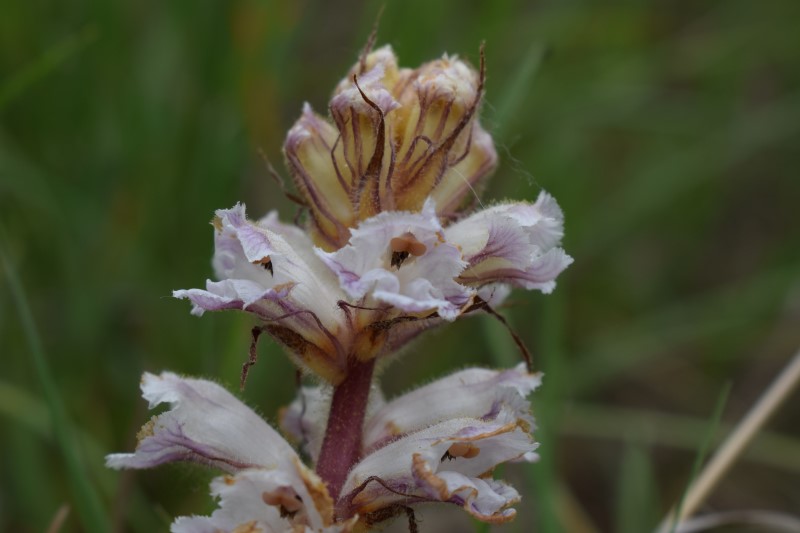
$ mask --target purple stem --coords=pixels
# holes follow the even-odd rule
[[[366,362],[351,361],[348,366],[348,373],[344,380],[334,389],[329,417],[325,434],[316,468],[317,473],[327,485],[330,494],[336,501],[349,471],[360,458],[363,427],[375,361],[372,359]]]

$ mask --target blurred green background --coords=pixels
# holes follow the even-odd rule
[[[746,411],[798,346],[800,310],[800,1],[478,2],[386,1],[377,44],[392,43],[404,66],[414,66],[448,51],[477,62],[479,43],[485,39],[489,79],[482,121],[495,135],[502,162],[483,199],[534,199],[541,187],[555,195],[567,215],[565,249],[576,258],[551,296],[517,292],[503,311],[531,348],[546,384],[532,399],[540,423],[541,463],[504,469],[523,495],[517,521],[502,531],[648,531],[679,497],[688,482],[698,448],[707,434],[719,439]],[[191,317],[188,303],[171,299],[172,289],[198,287],[211,275],[212,229],[207,224],[215,210],[245,200],[253,217],[276,207],[288,221],[295,212],[269,178],[257,150],[280,166],[282,138],[306,101],[324,111],[330,92],[357,56],[381,7],[381,2],[135,1],[12,2],[3,2],[0,30],[0,244],[5,259],[0,280],[0,531],[43,532],[64,503],[71,507],[62,531],[160,531],[177,515],[211,512],[207,471],[180,466],[135,473],[104,470],[103,454],[133,449],[136,431],[149,416],[137,390],[141,371],[166,369],[218,379],[236,389],[253,319],[233,313]],[[795,394],[707,502],[707,510],[760,508],[784,512],[800,510],[800,411]],[[519,357],[510,340],[489,318],[477,316],[421,338],[384,378],[384,387],[392,394],[465,364],[515,364]],[[293,396],[293,368],[272,342],[266,341],[243,397],[271,420]],[[449,508],[450,531],[483,529]],[[422,515],[421,531],[439,531],[439,514]],[[710,418],[727,386],[731,386],[718,426]],[[27,301],[36,331],[25,322]]]

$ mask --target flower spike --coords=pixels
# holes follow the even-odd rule
[[[171,410],[153,417],[141,430],[135,452],[107,456],[107,465],[113,468],[149,468],[171,462],[195,462],[226,472],[211,482],[211,493],[219,502],[219,508],[209,516],[178,517],[172,525],[172,532],[306,531],[347,532],[362,525],[368,527],[405,512],[418,503],[441,501],[458,505],[480,520],[499,523],[512,519],[515,512],[511,507],[520,497],[512,487],[486,476],[498,465],[512,460],[535,461],[532,418],[525,397],[540,384],[540,375],[529,374],[521,367],[503,372],[475,368],[463,370],[386,403],[375,391],[360,445],[363,457],[354,464],[339,495],[334,497],[321,478],[302,463],[295,451],[274,429],[222,387],[210,381],[180,377],[170,372],[143,375],[141,391],[152,407],[169,402]],[[283,427],[294,437],[317,439],[317,444],[307,448],[315,458],[326,421],[325,408],[331,397],[322,387],[305,389],[283,415]]]
[[[564,215],[553,197],[542,191],[535,202],[505,202],[474,211],[477,190],[498,163],[491,135],[480,125],[479,114],[485,91],[486,69],[483,45],[478,69],[448,54],[414,69],[402,68],[389,45],[373,50],[374,31],[358,60],[334,90],[326,117],[316,114],[307,103],[285,139],[284,155],[297,194],[288,192],[269,162],[266,167],[285,195],[307,214],[304,226],[281,223],[274,212],[258,220],[248,219],[244,204],[217,211],[213,220],[215,249],[212,264],[216,278],[201,288],[174,291],[174,297],[191,301],[193,314],[237,309],[255,317],[249,353],[241,368],[240,388],[257,359],[257,340],[265,333],[284,348],[296,366],[297,397],[280,415],[282,428],[310,460],[309,466],[278,432],[217,383],[165,373],[142,377],[142,391],[151,408],[166,402],[171,407],[143,425],[134,452],[106,456],[111,468],[147,468],[171,462],[195,462],[222,471],[209,488],[219,507],[209,516],[178,517],[171,526],[175,533],[359,532],[371,530],[391,518],[406,515],[412,532],[418,531],[414,508],[421,503],[438,502],[456,505],[483,522],[502,523],[514,518],[520,495],[512,486],[491,477],[497,466],[509,462],[536,461],[535,423],[526,397],[542,382],[520,337],[509,329],[526,362],[506,371],[468,368],[386,401],[375,381],[389,359],[422,332],[480,310],[508,325],[496,310],[513,287],[549,293],[573,259],[560,247],[564,232]],[[315,386],[300,386],[306,376],[314,379]]]

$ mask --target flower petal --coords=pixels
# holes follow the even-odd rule
[[[395,112],[396,126],[395,137],[399,139],[392,188],[396,193],[397,209],[417,211],[429,196],[435,198],[439,215],[451,215],[460,207],[464,198],[495,165],[497,158],[491,138],[478,124],[477,113],[482,88],[481,75],[461,59],[445,55],[441,58],[422,65],[399,89],[398,99],[403,106]]]
[[[213,310],[233,307],[235,302],[241,301],[244,309],[262,298],[274,299],[288,297],[287,288],[294,287],[291,298],[295,306],[302,309],[313,309],[323,323],[334,330],[340,320],[335,303],[344,296],[336,288],[335,279],[312,252],[310,240],[298,229],[278,222],[276,214],[270,213],[257,224],[247,220],[244,206],[238,203],[234,208],[217,211],[215,241],[215,254],[213,263],[218,279],[236,282],[224,287],[207,288],[207,292],[212,292],[221,298],[214,298],[203,294],[196,289],[175,291],[174,296],[180,298],[190,298],[195,305],[194,314],[202,314],[202,310]],[[293,240],[291,246],[286,238]]]
[[[337,145],[338,130],[325,119],[313,112],[310,105],[306,103],[300,118],[289,131],[284,146],[284,151],[288,168],[299,192],[304,198],[309,208],[310,218],[310,230],[317,244],[329,248],[337,248],[346,242],[349,236],[348,227],[354,224],[354,216],[350,193],[350,175],[346,180],[343,174],[348,167],[340,167],[330,151]]]
[[[215,478],[211,483],[211,495],[219,499],[219,508],[209,516],[178,517],[170,528],[173,533],[237,533],[313,531],[333,532],[346,531],[347,524],[332,525],[332,501],[324,504],[323,514],[317,507],[318,502],[305,484],[298,472],[257,469],[246,469],[234,475]],[[323,483],[315,475],[303,467],[302,475],[314,477],[317,483]]]
[[[489,283],[508,283],[529,289],[537,289],[545,293],[551,292],[555,286],[555,278],[574,260],[557,246],[563,234],[563,214],[550,194],[542,192],[535,204],[513,203],[498,205],[479,212],[445,229],[447,240],[459,245],[469,265],[460,275],[459,281],[467,285],[480,287]]]
[[[513,517],[513,511],[509,512],[506,508],[518,500],[518,494],[504,485],[484,479],[485,474],[503,462],[533,458],[536,444],[522,421],[518,420],[512,409],[502,408],[497,417],[490,421],[471,418],[451,419],[403,437],[368,455],[351,470],[342,492],[351,511],[364,514],[396,504],[405,504],[429,501],[444,501],[460,505],[477,518],[487,521],[504,521]]]
[[[280,426],[284,433],[296,442],[301,444],[305,452],[315,461],[319,454],[324,436],[331,403],[331,387],[314,386],[316,387],[302,387],[296,399],[287,407],[280,411]]]
[[[476,119],[474,123],[466,153],[458,163],[448,168],[443,175],[440,182],[433,190],[430,195],[436,202],[438,213],[443,217],[452,217],[466,204],[478,197],[478,192],[482,187],[484,181],[492,172],[497,164],[498,158],[491,135],[482,128]]]
[[[358,228],[353,230],[349,244],[335,252],[330,253],[317,249],[317,253],[338,277],[342,288],[351,298],[358,299],[370,296],[379,302],[387,303],[409,313],[419,313],[436,310],[442,318],[453,320],[472,295],[472,291],[454,281],[465,266],[457,247],[443,241],[442,230],[435,213],[435,204],[429,200],[421,213],[397,212],[384,212],[361,223]],[[391,244],[394,240],[408,235],[420,246],[421,252],[412,256],[407,253],[405,258],[397,262]]]
[[[331,100],[329,108],[331,116],[339,132],[336,148],[331,150],[336,169],[341,169],[344,184],[350,189],[354,212],[360,220],[375,215],[385,209],[393,209],[394,205],[386,185],[394,160],[391,130],[387,124],[387,116],[400,105],[384,85],[387,64],[379,61],[368,71],[354,75],[349,84],[343,82]]]
[[[173,296],[180,299],[188,299],[193,303],[192,315],[201,316],[206,311],[213,311],[231,309],[252,310],[251,306],[261,303],[267,304],[261,301],[279,302],[285,299],[293,285],[285,285],[274,288],[267,288],[251,280],[227,279],[217,282],[206,280],[206,290],[199,289],[179,290],[173,291]],[[271,314],[286,314],[279,305],[272,313],[266,313],[267,317]],[[271,304],[268,309],[274,309]]]
[[[512,370],[500,371],[477,368],[465,369],[416,389],[389,402],[369,418],[364,430],[364,449],[369,451],[379,447],[394,439],[449,419],[470,417],[489,421],[499,415],[502,406],[510,408],[518,418],[533,428],[533,420],[529,413],[529,404],[524,398],[541,384],[541,374],[529,374],[523,363]]]
[[[162,403],[169,403],[173,409],[154,417],[143,427],[138,436],[139,441],[134,453],[111,454],[106,457],[107,466],[114,468],[148,468],[173,461],[193,461],[217,467],[230,472],[252,467],[278,468],[289,464],[298,457],[289,444],[272,428],[250,409],[218,384],[206,380],[183,378],[169,372],[165,372],[158,376],[148,373],[144,374],[141,386],[144,397],[152,408]]]
[[[365,73],[376,72],[376,67],[381,69],[383,86],[390,89],[397,85],[399,76],[409,73],[411,69],[399,69],[397,58],[391,46],[392,45],[384,45],[379,48],[373,50],[353,65],[346,76],[340,81],[334,91],[334,95],[341,93],[353,87],[353,75],[359,76],[359,83],[363,86],[365,83],[364,77]]]
[[[234,208],[218,211],[214,222],[216,251],[213,262],[217,276],[222,280],[217,282],[208,281],[205,289],[178,290],[173,292],[174,297],[189,299],[193,304],[192,314],[199,315],[208,310],[240,309],[254,314],[267,323],[265,329],[293,355],[299,364],[310,368],[319,375],[332,382],[340,380],[345,357],[338,338],[345,338],[349,330],[337,303],[346,296],[338,287],[334,276],[313,251],[310,239],[297,227],[279,223],[276,213],[271,213],[257,223],[247,220],[244,206],[238,203]]]
[[[363,74],[358,74],[358,86],[352,76],[341,81],[330,103],[334,120],[338,123],[337,112],[345,113],[370,114],[373,109],[365,100],[362,95],[362,91],[385,115],[400,106],[386,86],[384,80],[387,76],[387,69],[390,78],[397,69],[396,60],[393,55],[383,56],[380,61],[375,61],[371,68]]]
[[[234,476],[226,476],[215,478],[211,483],[211,495],[220,500],[220,507],[209,517],[195,516],[177,518],[170,529],[174,533],[213,533],[220,532],[231,533],[236,530],[258,532],[287,531],[292,527],[288,520],[282,518],[279,508],[265,503],[262,493],[276,493],[279,489],[291,487],[291,483],[283,472],[254,469],[244,470]]]
[[[511,293],[511,287],[507,284],[498,283],[494,284],[490,284],[480,287],[477,292],[479,298],[488,304],[491,308],[496,308],[504,302]]]
[[[508,507],[520,501],[519,493],[512,487],[501,481],[491,479],[471,478],[457,472],[445,471],[436,475],[431,472],[429,466],[424,461],[420,461],[415,465],[419,476],[427,481],[437,499],[461,505],[468,512],[476,518],[484,522],[499,523],[507,522],[515,517],[516,510]]]

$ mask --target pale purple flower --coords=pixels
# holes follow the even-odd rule
[[[387,403],[374,391],[365,424],[361,447],[362,458],[349,472],[337,508],[345,501],[351,512],[372,513],[382,508],[432,501],[455,503],[480,520],[499,522],[511,519],[515,513],[510,507],[519,499],[518,492],[501,482],[479,478],[498,464],[509,461],[534,461],[536,444],[529,433],[535,428],[526,398],[541,382],[540,374],[529,374],[521,365],[512,370],[501,371],[473,368],[460,371],[403,395]],[[318,458],[331,396],[326,387],[306,387],[283,415],[281,426],[301,444],[315,462]]]
[[[339,318],[336,312],[336,301],[343,296],[331,282],[330,274],[311,252],[311,242],[301,229],[278,223],[276,213],[271,213],[257,223],[246,219],[245,205],[237,204],[234,208],[217,211],[215,221],[215,253],[212,263],[219,282],[208,281],[206,290],[195,289],[174,291],[174,297],[191,299],[193,305],[192,314],[202,315],[204,311],[233,308],[246,310],[268,321],[293,311],[312,308],[323,325],[334,331],[339,325]],[[301,315],[290,317],[296,320],[309,320]]]
[[[337,303],[346,298],[331,272],[313,252],[311,241],[303,231],[296,227],[280,223],[274,211],[256,223],[246,219],[245,206],[238,204],[230,209],[218,210],[213,224],[215,228],[215,250],[213,265],[218,281],[207,280],[205,289],[176,290],[174,297],[189,299],[193,305],[192,314],[201,315],[206,311],[237,309],[254,314],[265,323],[264,329],[285,346],[298,363],[333,381],[343,372],[346,355],[342,345],[349,338],[350,330]]]
[[[392,320],[404,315],[438,313],[437,317],[453,320],[470,300],[473,290],[456,282],[456,278],[466,265],[457,247],[443,242],[443,231],[430,201],[423,213],[404,213],[386,212],[367,220],[353,232],[353,243],[332,255],[314,247],[307,234],[296,226],[280,223],[274,211],[257,222],[247,220],[244,205],[217,211],[214,226],[215,252],[212,264],[218,281],[207,280],[205,289],[174,290],[174,297],[188,299],[193,303],[192,314],[201,315],[206,311],[241,310],[253,314],[261,320],[263,329],[284,346],[298,365],[336,385],[347,375],[348,354],[372,350],[375,356],[394,352],[421,332],[437,323],[436,319],[394,324]],[[414,246],[424,248],[424,253],[419,257],[411,253],[393,267],[391,245],[394,238],[409,239],[414,234]],[[379,310],[358,309],[376,304]]]
[[[573,261],[558,245],[563,235],[563,214],[552,196],[543,192],[534,204],[518,202],[501,204],[480,211],[463,220],[443,228],[437,216],[434,201],[429,198],[420,213],[384,212],[361,223],[353,230],[348,244],[334,252],[317,251],[322,259],[337,275],[342,289],[353,299],[367,305],[388,304],[408,314],[434,312],[446,320],[454,320],[468,307],[477,293],[485,302],[500,303],[508,292],[502,287],[508,284],[549,293],[554,289],[556,277]],[[418,245],[418,253],[398,252],[397,241]]]
[[[555,278],[574,261],[559,245],[563,234],[563,213],[553,197],[543,191],[534,204],[518,202],[500,204],[480,211],[446,228],[445,233],[447,240],[459,246],[469,266],[459,275],[458,281],[466,285],[477,287],[495,283],[507,283],[527,289],[537,289],[547,294],[555,288]]]
[[[141,429],[135,453],[108,455],[107,465],[114,468],[147,468],[174,461],[191,461],[218,468],[228,473],[212,481],[211,494],[219,500],[219,508],[209,517],[180,517],[172,524],[173,533],[254,531],[348,531],[358,522],[368,527],[402,512],[409,506],[427,502],[444,502],[458,505],[477,518],[488,522],[503,522],[515,516],[511,506],[519,500],[519,494],[504,482],[487,478],[484,474],[503,462],[536,460],[532,418],[525,397],[540,383],[540,375],[530,374],[521,367],[503,372],[480,369],[465,369],[386,403],[375,390],[361,445],[363,457],[352,467],[342,489],[334,499],[319,476],[303,464],[291,446],[262,419],[223,388],[210,381],[178,377],[171,373],[143,375],[142,390],[151,407],[168,402],[172,409],[154,417]],[[321,388],[306,388],[283,416],[284,427],[316,457],[331,396]]]
[[[435,311],[443,318],[453,321],[470,300],[473,290],[454,281],[467,265],[462,259],[460,251],[455,246],[444,241],[444,233],[436,214],[434,201],[428,200],[420,213],[384,212],[363,222],[351,232],[350,243],[334,252],[327,252],[317,249],[318,255],[337,276],[343,290],[355,301],[363,302],[367,296],[366,305],[384,303],[410,314]]]
[[[409,434],[450,419],[468,417],[482,418],[495,416],[502,405],[512,408],[516,417],[533,429],[534,424],[529,412],[530,407],[525,398],[541,384],[541,373],[529,374],[521,364],[514,369],[502,371],[479,368],[471,368],[462,370],[413,390],[387,403],[377,388],[372,388],[362,443],[362,452],[367,453],[379,448],[403,435]],[[302,387],[297,398],[283,414],[281,421],[282,428],[296,440],[302,443],[304,449],[315,462],[318,456],[331,399],[330,388],[326,386]]]
[[[219,385],[206,380],[183,378],[166,371],[160,375],[144,374],[141,386],[144,397],[152,408],[162,403],[170,404],[172,409],[151,419],[138,434],[138,443],[134,453],[107,455],[107,466],[114,468],[148,468],[171,462],[188,461],[204,464],[225,471],[230,475],[215,479],[211,493],[221,499],[221,507],[210,517],[178,518],[172,526],[173,532],[233,531],[238,527],[252,522],[263,531],[286,531],[295,525],[306,526],[315,531],[333,524],[332,502],[323,483],[315,473],[303,465],[291,446],[255,413]]]

